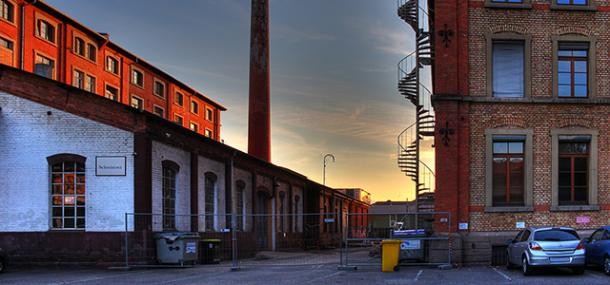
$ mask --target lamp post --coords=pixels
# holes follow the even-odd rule
[[[334,163],[335,162],[335,158],[333,154],[326,154],[323,159],[323,184],[325,187],[326,174],[327,158],[332,158],[332,162]]]

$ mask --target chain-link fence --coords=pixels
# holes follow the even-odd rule
[[[315,213],[311,214],[262,214],[240,215],[173,215],[151,214],[125,214],[124,250],[126,267],[149,266],[165,263],[159,257],[161,248],[157,247],[157,243],[168,244],[162,236],[167,236],[171,239],[179,239],[185,237],[197,239],[197,258],[192,263],[237,267],[243,266],[302,265],[339,264],[344,224],[344,219],[338,219],[336,213]],[[178,247],[169,245],[170,251]]]
[[[324,265],[335,265],[344,267],[377,266],[381,265],[381,241],[388,239],[402,239],[400,259],[401,264],[451,264],[451,252],[449,240],[450,218],[449,213],[415,213],[393,214],[343,213],[311,213],[304,214],[202,215],[125,214],[124,250],[126,267],[143,266],[155,266],[166,263],[172,263],[164,259],[163,255],[188,254],[190,259],[186,262],[177,256],[180,265],[191,263],[233,267]],[[181,239],[187,240],[181,243]]]
[[[371,214],[347,213],[347,219],[348,223],[345,228],[341,265],[345,267],[372,266],[380,266],[382,259],[382,241],[390,239],[401,240],[399,259],[400,265],[434,265],[451,264],[451,248],[449,231],[450,227],[450,213],[426,212],[424,213],[405,213]]]

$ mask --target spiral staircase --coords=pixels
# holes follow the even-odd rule
[[[426,66],[432,65],[433,59],[433,32],[430,27],[430,10],[428,6],[428,0],[397,0],[398,6],[398,16],[413,28],[416,34],[415,50],[398,63],[398,89],[401,95],[414,105],[416,111],[415,122],[404,130],[398,135],[398,165],[401,171],[413,180],[415,184],[417,212],[434,212],[435,175],[433,170],[420,159],[420,150],[425,139],[433,139],[434,135],[435,121],[431,98],[432,92],[421,82],[421,76]]]

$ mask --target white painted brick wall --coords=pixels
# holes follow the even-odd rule
[[[61,153],[72,153],[86,157],[86,231],[124,231],[124,213],[133,211],[134,200],[133,137],[132,133],[99,123],[8,94],[0,92],[0,179],[0,232],[21,232],[48,231],[50,227],[50,177],[47,157]],[[105,177],[95,177],[95,156],[125,156],[127,164],[127,176]],[[49,110],[52,114],[46,115]]]
[[[190,162],[190,153],[167,145],[153,140],[152,145],[152,210],[155,215],[153,217],[153,231],[162,231],[162,161],[169,160],[178,164],[180,168],[176,178],[176,229],[180,231],[190,231],[190,198],[190,175],[191,171]]]
[[[225,220],[226,216],[224,216],[225,212],[225,163],[198,156],[198,197],[199,213],[200,217],[198,226],[200,230],[205,229],[205,221],[204,217],[205,211],[205,172],[213,172],[217,177],[215,201],[216,208],[214,212],[216,215],[214,221],[214,230],[220,230],[225,228],[226,224]]]

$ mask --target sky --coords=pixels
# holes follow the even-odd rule
[[[414,195],[412,182],[396,167],[397,135],[414,121],[414,109],[397,91],[397,62],[413,50],[413,33],[409,26],[396,16],[396,0],[270,0],[270,41],[272,132],[272,162],[303,174],[315,181],[322,182],[323,156],[329,152],[337,158],[335,163],[329,162],[326,173],[326,185],[338,188],[362,188],[370,192],[374,201],[413,199]],[[247,152],[247,116],[249,77],[250,0],[46,0],[46,2],[96,31],[109,33],[111,40],[229,108],[221,117],[221,136],[226,144]],[[433,160],[431,151],[422,155],[428,163]]]

